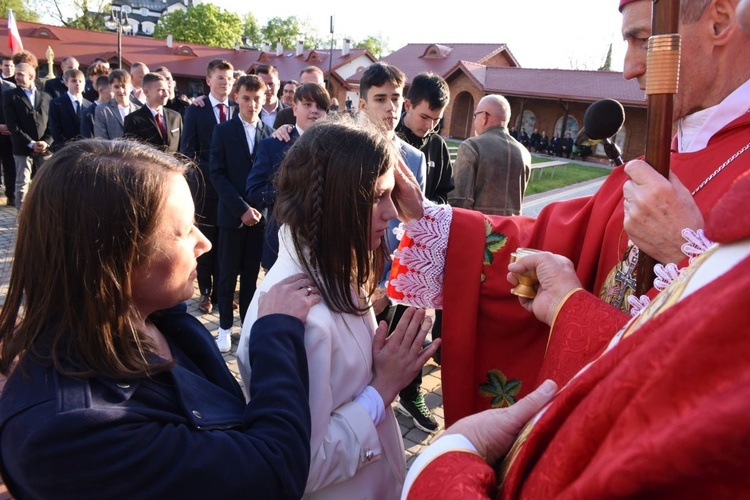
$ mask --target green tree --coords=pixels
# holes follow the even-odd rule
[[[252,13],[248,13],[244,16],[243,23],[243,31],[242,35],[247,46],[256,48],[261,46],[263,41],[263,37],[260,26],[256,17]]]
[[[302,40],[304,47],[310,49],[324,46],[325,42],[321,39],[317,32],[307,20],[301,20],[294,16],[290,16],[286,18],[276,17],[271,18],[261,29],[262,39],[270,44],[273,48],[277,42],[281,41],[283,47],[288,49],[296,47],[297,41]]]
[[[109,0],[30,0],[30,4],[39,12],[43,12],[47,13],[57,20],[63,26],[89,30],[102,31],[106,30],[104,23],[106,18],[109,14],[110,10]]]
[[[612,49],[613,51],[612,43],[610,43],[608,51],[605,57],[605,60],[601,67],[597,70],[600,71],[610,71],[611,69],[612,57]]]
[[[206,3],[195,6],[183,11],[176,11],[161,17],[159,23],[155,28],[153,36],[158,39],[165,39],[170,33],[175,41],[179,41],[228,48],[232,48],[240,43],[243,32],[243,23],[239,16],[233,13],[220,9],[214,5]]]
[[[0,0],[0,15],[6,18],[9,8],[13,11],[16,20],[35,22],[38,20],[38,16],[31,6],[27,5],[24,0]]]
[[[391,51],[388,48],[388,40],[382,37],[379,33],[377,36],[370,36],[359,42],[354,44],[354,48],[365,49],[369,50],[378,60]]]

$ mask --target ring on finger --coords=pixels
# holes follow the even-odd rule
[[[308,297],[312,292],[312,288],[310,286],[306,286],[308,287],[305,287],[305,289],[307,293]]]

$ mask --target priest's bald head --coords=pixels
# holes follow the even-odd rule
[[[747,54],[750,49],[750,34],[741,29],[736,16],[737,0],[682,0],[680,4],[680,33],[682,37],[682,51],[680,71],[679,89],[674,102],[674,118],[678,119],[700,110],[716,105],[742,84],[750,78],[750,59],[737,57],[737,54]],[[651,32],[651,0],[620,0],[620,9],[623,15],[622,34],[627,46],[624,67],[624,75],[626,79],[636,78],[641,88],[645,89],[647,43]]]

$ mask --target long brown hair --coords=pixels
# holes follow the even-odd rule
[[[128,141],[91,139],[71,143],[54,155],[39,172],[31,186],[20,215],[16,247],[7,299],[0,314],[0,371],[7,374],[16,357],[32,354],[42,361],[52,361],[58,371],[71,376],[105,376],[115,378],[135,378],[164,369],[164,365],[149,366],[148,353],[156,351],[135,325],[143,321],[134,308],[130,279],[133,269],[146,261],[153,248],[151,239],[167,196],[164,186],[169,175],[176,173],[184,175],[186,168],[182,162],[149,146]],[[43,333],[44,343],[36,344]]]
[[[366,287],[371,295],[382,274],[387,254],[384,243],[375,251],[370,250],[370,230],[376,180],[397,163],[397,153],[393,144],[381,131],[368,124],[355,124],[350,119],[320,121],[308,129],[289,150],[281,166],[275,212],[278,221],[289,226],[298,259],[305,270],[317,284],[322,296],[333,312],[362,313],[369,308],[360,305],[352,292],[352,286]]]

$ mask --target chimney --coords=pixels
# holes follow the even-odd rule
[[[342,54],[341,52],[342,57],[345,56],[349,55],[350,49],[350,43],[351,43],[350,39],[344,39],[342,49]]]
[[[270,50],[270,46],[268,42],[264,42],[262,46],[262,51],[265,52],[269,52]]]
[[[283,54],[283,45],[281,41],[279,41],[277,42],[276,51],[276,56],[282,56]]]
[[[296,55],[296,56],[300,56],[303,55],[304,48],[304,44],[301,40],[297,42]]]
[[[166,39],[166,45],[168,48],[172,48],[173,46],[173,38],[172,34],[168,34],[167,38]]]

